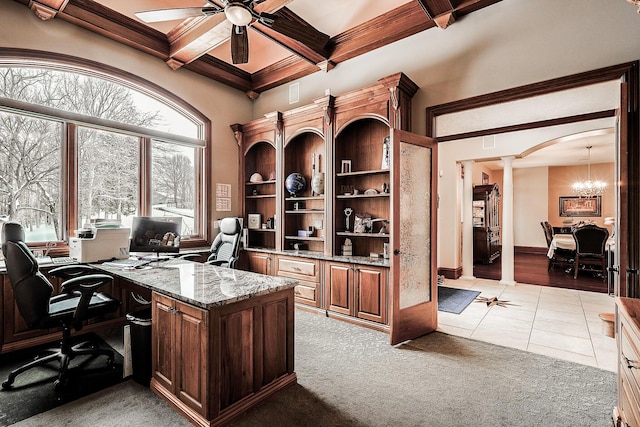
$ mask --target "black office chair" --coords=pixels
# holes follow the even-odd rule
[[[49,350],[52,354],[44,355],[12,371],[2,386],[3,390],[11,388],[17,375],[30,369],[57,360],[59,361],[58,376],[54,384],[55,391],[61,391],[66,384],[69,364],[72,359],[79,355],[104,355],[108,357],[108,367],[113,363],[114,355],[110,350],[87,347],[87,342],[71,345],[71,329],[81,330],[83,321],[113,312],[118,309],[120,302],[104,294],[96,292],[98,288],[111,281],[113,277],[103,274],[85,274],[91,269],[87,266],[63,266],[52,270],[48,273],[65,280],[61,285],[61,293],[51,297],[54,287],[39,270],[36,259],[24,242],[24,229],[18,222],[6,222],[2,229],[2,251],[6,261],[6,269],[13,290],[16,306],[30,329],[46,329],[62,327],[62,336],[59,348]]]
[[[235,268],[238,257],[240,243],[241,227],[238,218],[232,217],[229,217],[219,220],[219,233],[214,240],[211,247],[211,252],[207,259],[206,264],[231,268]]]
[[[607,265],[606,250],[605,246],[609,235],[608,229],[590,224],[588,224],[574,229],[573,234],[576,245],[575,265],[574,278],[577,278],[578,270],[589,271],[595,271],[589,267],[597,266],[597,272],[601,272],[604,281],[606,278],[606,271]]]
[[[548,271],[550,271],[557,265],[562,265],[569,273],[573,266],[575,255],[575,251],[569,249],[555,248],[552,258],[549,258],[548,265]],[[549,222],[545,221],[540,223],[544,231],[548,250],[549,249],[554,235],[554,229]]]

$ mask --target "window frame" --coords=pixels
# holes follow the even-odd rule
[[[69,253],[67,243],[73,232],[78,216],[78,192],[77,131],[80,126],[137,137],[140,145],[140,155],[138,215],[151,215],[151,141],[157,141],[188,146],[201,149],[194,165],[196,193],[195,197],[194,218],[198,226],[199,234],[190,236],[181,242],[183,247],[196,247],[208,245],[210,235],[208,195],[211,191],[211,164],[210,160],[211,142],[211,122],[206,116],[181,98],[148,80],[108,65],[67,55],[32,50],[22,49],[7,49],[0,52],[0,67],[30,67],[77,73],[109,81],[151,97],[187,117],[198,126],[198,138],[193,138],[135,126],[21,101],[0,97],[0,111],[55,121],[62,123],[61,176],[62,187],[60,196],[62,201],[60,211],[63,240],[58,242],[51,254],[62,254]],[[34,242],[31,246],[42,247],[46,242]]]

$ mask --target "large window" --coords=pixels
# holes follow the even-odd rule
[[[198,244],[206,240],[206,183],[204,171],[206,118],[166,91],[141,80],[131,81],[130,76],[118,75],[118,71],[107,67],[83,68],[62,64],[42,65],[14,59],[4,62],[0,56],[0,220],[17,220],[25,226],[27,241],[32,243],[62,241],[73,235],[74,231],[97,219],[116,220],[129,227],[132,217],[138,215],[183,217],[183,241]]]

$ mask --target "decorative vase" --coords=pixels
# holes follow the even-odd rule
[[[317,173],[312,177],[311,184],[311,188],[314,194],[316,195],[320,195],[324,194],[325,177],[325,173],[319,172],[321,173]]]
[[[386,136],[383,141],[382,161],[381,165],[381,169],[385,170],[390,168],[390,137]]]
[[[296,172],[288,175],[285,181],[285,189],[289,192],[291,196],[295,196],[303,191],[306,187],[306,180],[301,174]]]

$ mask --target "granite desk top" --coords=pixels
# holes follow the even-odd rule
[[[298,284],[298,280],[263,275],[245,271],[213,266],[185,260],[176,259],[149,263],[145,267],[130,269],[100,264],[90,264],[96,269],[127,280],[140,286],[201,308],[208,309],[229,304],[246,299],[279,291],[292,288]]]
[[[279,251],[274,249],[249,247],[242,249],[248,252],[258,252],[295,257],[299,257],[322,260],[373,266],[384,267],[390,267],[390,260],[382,258],[374,258],[359,256],[344,256],[340,255],[330,256],[326,255],[321,252],[305,250],[281,250]]]

